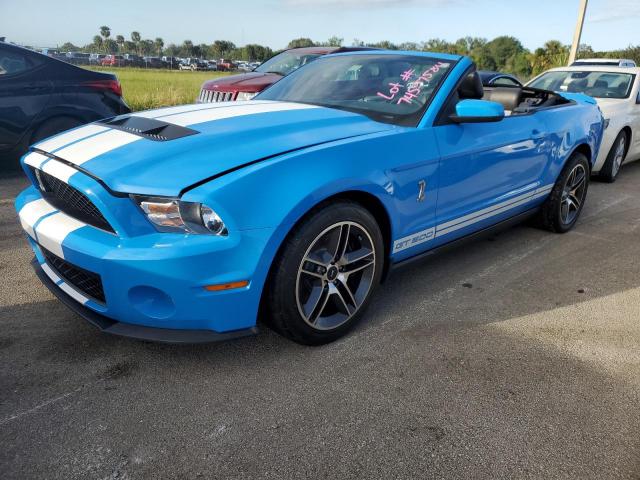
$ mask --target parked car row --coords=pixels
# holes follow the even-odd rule
[[[110,54],[75,52],[63,52],[53,49],[42,49],[41,54],[76,65],[92,65],[116,67],[162,68],[181,70],[210,70],[231,71],[236,70],[249,71],[259,66],[261,62],[234,61],[227,59],[209,60],[190,57],[185,58],[168,56],[142,56],[134,54]]]

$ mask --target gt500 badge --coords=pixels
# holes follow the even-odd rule
[[[435,228],[431,226],[431,228],[418,232],[409,236],[404,237],[395,241],[392,253],[396,253],[419,244],[424,243],[434,238]]]

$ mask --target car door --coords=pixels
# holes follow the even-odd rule
[[[526,115],[508,116],[499,122],[454,124],[446,121],[434,128],[441,158],[438,200],[436,211],[436,243],[445,243],[450,240],[471,233],[516,214],[526,208],[526,198],[534,193],[541,186],[540,181],[549,161],[546,129],[542,119],[534,113]]]
[[[53,84],[47,79],[39,77],[38,72],[43,64],[36,56],[25,50],[7,45],[0,44],[0,151],[11,150],[22,141],[35,119],[48,103]]]

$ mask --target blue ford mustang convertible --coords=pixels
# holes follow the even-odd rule
[[[597,155],[604,125],[600,111],[590,97],[526,88],[483,88],[471,59],[453,55],[407,52],[366,51],[325,56],[278,82],[251,101],[174,107],[114,117],[54,136],[33,146],[21,162],[32,183],[15,201],[19,218],[35,254],[34,267],[42,282],[71,308],[106,332],[157,341],[190,342],[218,340],[253,333],[259,316],[285,336],[305,344],[322,344],[336,339],[353,327],[389,268],[465,238],[535,215],[540,225],[559,234],[573,228],[585,203],[591,166]]]

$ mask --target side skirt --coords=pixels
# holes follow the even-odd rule
[[[465,236],[451,241],[447,243],[409,258],[391,264],[385,280],[394,271],[400,268],[426,259],[439,254],[443,253],[461,246],[491,236],[491,235],[507,229],[521,223],[534,216],[539,212],[540,207],[535,207],[508,219]]]

